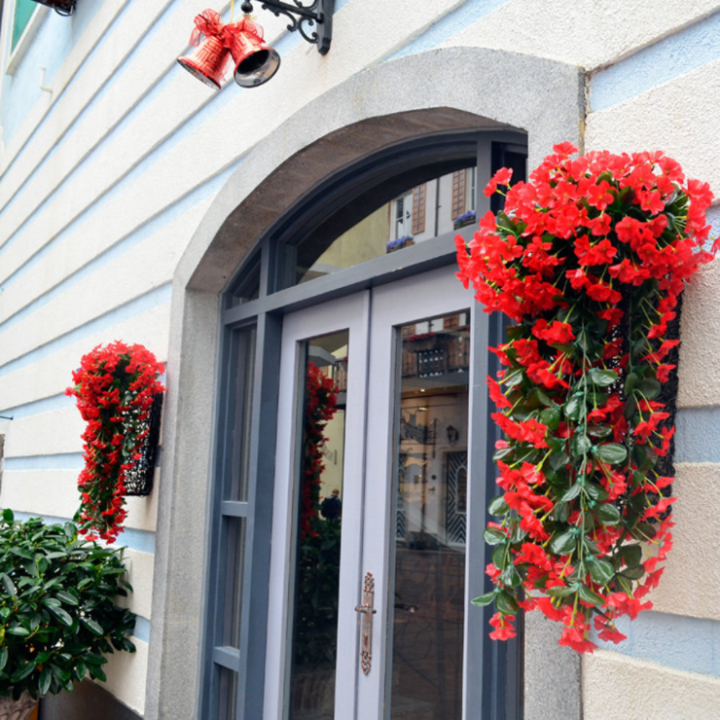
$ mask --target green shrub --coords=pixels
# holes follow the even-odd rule
[[[105,655],[115,650],[135,652],[134,644],[125,636],[134,628],[135,614],[114,604],[117,596],[126,596],[132,589],[124,578],[125,570],[122,560],[122,550],[108,548],[78,538],[75,524],[47,525],[37,518],[21,522],[15,521],[12,511],[5,509],[0,522],[0,695],[18,698],[24,691],[35,697],[73,689],[73,682],[82,680],[87,673],[93,679],[106,680],[102,667],[107,661]]]

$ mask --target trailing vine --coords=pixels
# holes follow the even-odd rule
[[[524,181],[510,186],[512,170],[501,169],[486,186],[486,197],[498,192],[506,198],[503,212],[485,214],[469,247],[458,236],[459,277],[467,288],[471,283],[487,312],[501,311],[517,323],[508,329],[508,342],[492,350],[505,368],[488,380],[491,398],[499,410],[492,416],[506,437],[495,446],[500,494],[490,502],[490,512],[498,521],[489,523],[483,538],[495,548],[487,570],[495,589],[472,602],[479,606],[495,604],[491,638],[504,640],[516,636],[513,621],[518,610],[538,610],[563,626],[560,643],[582,653],[594,650],[592,627],[602,640],[619,642],[626,638],[616,627],[616,618],[653,607],[645,597],[659,582],[672,543],[670,506],[676,499],[669,496],[673,477],[660,474],[659,460],[670,454],[675,428],[660,391],[677,370],[671,358],[680,341],[668,338],[668,324],[675,321],[679,296],[689,278],[715,255],[720,240],[708,252],[709,228],[704,214],[714,198],[707,184],[686,179],[679,164],[660,152],[616,155],[604,151],[571,158],[578,148],[564,142]]]
[[[85,466],[77,480],[81,495],[81,505],[76,516],[79,532],[90,540],[102,539],[112,544],[122,530],[127,513],[125,506],[125,478],[140,458],[140,451],[149,429],[146,422],[155,396],[165,390],[159,379],[164,369],[151,352],[141,345],[128,345],[118,341],[105,346],[98,346],[82,358],[80,369],[72,373],[74,386],[66,389],[66,394],[75,397],[82,417],[88,424],[83,436]]]

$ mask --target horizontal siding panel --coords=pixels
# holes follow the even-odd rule
[[[3,400],[3,405],[10,407],[21,405],[48,397],[56,396],[72,383],[72,370],[79,367],[80,357],[98,345],[121,339],[129,344],[140,343],[149,348],[162,363],[167,360],[169,333],[170,303],[167,303],[119,324],[110,326],[49,356],[0,378],[0,396]]]
[[[209,198],[166,225],[156,233],[89,276],[84,278],[35,312],[25,316],[22,322],[13,324],[4,332],[0,327],[0,365],[25,354],[153,290],[171,282],[174,268],[210,203]],[[5,308],[23,307],[43,292],[44,288],[31,287],[25,283],[18,283],[8,288]]]
[[[77,488],[78,470],[64,470],[10,471],[6,470],[3,474],[2,492],[0,500],[3,507],[9,507],[16,511],[38,516],[67,519],[72,519],[79,505],[79,496]],[[131,497],[127,499],[128,514],[126,527],[146,532],[155,532],[157,515],[157,493],[153,492],[149,497]],[[122,534],[118,542],[122,546],[124,537]],[[160,472],[158,468],[155,479],[158,480]]]

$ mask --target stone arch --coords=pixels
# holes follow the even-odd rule
[[[220,295],[234,270],[272,224],[323,179],[392,144],[430,134],[472,130],[521,130],[527,134],[531,167],[558,142],[569,140],[581,146],[584,117],[585,75],[579,68],[527,55],[479,48],[447,48],[414,55],[377,66],[349,79],[307,105],[256,145],[218,194],[195,233],[174,275],[168,372],[169,391],[163,430],[162,478],[159,484],[157,545],[146,706],[146,718],[185,717],[197,699],[198,655],[203,597],[202,580],[206,537],[206,500],[212,451],[213,402],[217,356]],[[526,667],[526,687],[553,687]],[[546,710],[552,706],[551,695],[535,701]],[[574,663],[562,677],[579,675],[579,663]],[[537,670],[554,665],[546,653]],[[557,716],[572,718],[575,714],[567,708]]]

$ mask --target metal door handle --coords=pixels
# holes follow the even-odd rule
[[[361,665],[364,675],[370,674],[372,659],[372,639],[373,617],[377,612],[374,606],[374,587],[375,583],[373,574],[368,572],[365,577],[363,592],[363,604],[355,607],[355,611],[362,614],[361,637]]]

